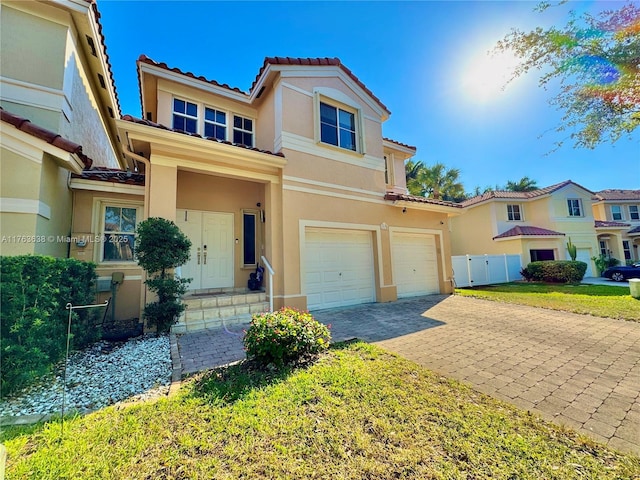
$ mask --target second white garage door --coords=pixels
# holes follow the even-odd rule
[[[423,234],[403,233],[393,233],[392,238],[392,253],[394,281],[396,285],[398,298],[439,293],[438,270],[436,252],[435,236]]]
[[[307,306],[309,310],[367,303],[375,301],[375,283],[371,232],[352,230],[338,230],[307,228],[306,233],[304,263],[302,268],[304,272],[304,291],[307,296]]]

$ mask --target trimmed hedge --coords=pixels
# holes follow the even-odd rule
[[[0,281],[1,303],[0,321],[2,368],[0,374],[1,393],[2,397],[28,385],[41,376],[51,372],[53,365],[64,357],[69,313],[65,308],[68,302],[78,305],[95,303],[95,264],[72,259],[27,255],[23,256],[0,257]],[[97,320],[105,312],[101,309],[84,309],[73,312],[71,345],[77,350],[100,338],[100,331]]]
[[[530,262],[527,266],[521,273],[528,281],[540,281],[554,283],[577,283],[582,280],[586,272],[587,264],[580,261],[544,261]]]

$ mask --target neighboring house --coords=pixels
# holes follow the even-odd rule
[[[66,257],[69,253],[70,243],[67,238],[72,231],[72,194],[68,187],[71,173],[95,166],[123,168],[124,164],[119,161],[115,119],[119,116],[119,108],[113,80],[109,69],[96,8],[91,2],[65,0],[46,2],[3,1],[0,5],[0,104],[2,108],[0,128],[0,215],[2,240],[0,254],[7,255],[34,253]]]
[[[588,264],[586,276],[595,275],[595,267],[591,258],[599,253],[594,227],[595,220],[591,209],[593,192],[571,181],[567,180],[558,184],[528,192],[492,191],[461,202],[466,212],[463,216],[451,218],[452,255],[503,254],[520,254],[523,266],[532,261],[570,259],[566,247],[569,237],[577,248],[577,259]]]
[[[631,262],[640,260],[639,246],[640,242],[640,190],[630,190],[609,189],[597,192],[592,196],[593,203],[593,214],[596,219],[596,230],[598,237],[599,253],[619,259],[623,262]]]

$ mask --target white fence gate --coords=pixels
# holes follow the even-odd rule
[[[461,287],[476,286],[500,283],[504,283],[523,279],[519,272],[522,268],[520,255],[504,255],[470,255],[452,256],[452,265],[454,273],[455,287]]]

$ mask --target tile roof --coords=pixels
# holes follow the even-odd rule
[[[640,226],[636,227],[635,227],[627,232],[627,234],[631,234],[640,233]]]
[[[97,167],[89,170],[83,170],[81,174],[72,174],[72,178],[76,178],[86,180],[90,180],[126,184],[131,185],[144,186],[145,182],[145,175],[121,170],[102,167]]]
[[[630,226],[630,224],[621,222],[613,221],[607,221],[595,220],[595,228],[610,227],[626,227]]]
[[[415,146],[412,146],[395,140],[385,137],[383,137],[383,140],[400,146],[403,147],[416,151],[417,150]]]
[[[82,152],[82,146],[65,138],[54,132],[34,124],[29,120],[25,118],[7,111],[0,107],[0,120],[10,124],[19,130],[46,142],[69,153],[77,155],[84,164],[86,168],[90,168],[93,162],[93,160]]]
[[[404,201],[411,202],[444,206],[457,208],[461,208],[461,204],[453,202],[424,197],[417,196],[390,192],[387,192],[385,196],[385,200],[396,201]]]
[[[355,76],[351,70],[341,63],[340,59],[336,58],[303,58],[281,57],[266,57],[250,88],[249,92],[245,92],[236,87],[232,87],[227,84],[222,84],[214,80],[210,80],[203,76],[198,76],[191,72],[187,72],[175,67],[169,67],[165,62],[157,62],[143,54],[138,57],[138,63],[144,63],[183,75],[220,87],[245,95],[249,95],[253,91],[255,87],[268,65],[296,65],[319,66],[339,66],[345,73],[386,111],[390,113],[387,107]]]
[[[121,111],[120,104],[113,73],[109,55],[108,56],[105,38],[103,31],[102,25],[100,21],[101,15],[98,9],[96,0],[83,0],[87,3],[90,3],[95,16],[96,23],[100,37],[100,45],[102,46],[107,70],[113,90],[115,98],[117,111],[117,116],[119,116]]]
[[[564,236],[564,233],[554,231],[538,227],[532,226],[516,226],[492,238],[495,240],[496,239],[520,236]]]
[[[210,80],[202,76],[196,76],[193,72],[188,72],[183,71],[178,68],[174,67],[169,67],[166,63],[162,62],[157,62],[143,54],[141,54],[138,59],[138,63],[145,63],[154,66],[195,79],[220,87],[245,95],[248,95],[248,93],[243,91],[236,87],[232,87],[227,84],[222,84],[214,80]]]
[[[252,91],[268,65],[287,65],[310,66],[338,66],[361,88],[384,109],[387,113],[391,113],[389,110],[373,92],[367,88],[361,80],[359,80],[353,72],[343,64],[339,58],[310,58],[288,57],[266,57],[251,87]]]
[[[129,115],[125,115],[121,118],[123,120],[138,124],[149,126],[160,129],[206,140],[222,144],[230,145],[236,147],[280,157],[285,157],[282,152],[277,152],[275,153],[270,151],[244,145],[221,140],[211,137],[204,137],[196,133],[191,133],[180,130],[170,128],[163,125],[148,120],[142,119]]]
[[[465,207],[469,206],[493,199],[517,199],[526,200],[542,196],[558,190],[570,184],[577,186],[590,193],[594,193],[571,180],[567,180],[562,182],[546,187],[527,192],[516,192],[500,190],[490,191],[478,196],[466,200],[460,203]]]
[[[633,190],[611,189],[606,189],[595,193],[592,199],[596,201],[611,200],[640,200],[640,190]]]

